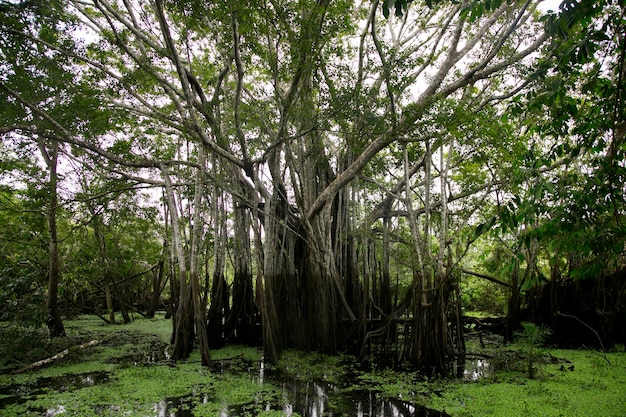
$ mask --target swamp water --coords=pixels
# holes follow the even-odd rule
[[[288,376],[265,374],[261,368],[260,376],[254,379],[260,384],[272,384],[280,389],[282,401],[268,401],[258,400],[248,404],[232,406],[225,406],[220,412],[219,417],[251,416],[260,411],[277,411],[288,417],[295,415],[303,417],[339,416],[360,417],[447,417],[448,414],[397,399],[382,399],[375,390],[343,390],[332,384],[321,381],[304,381]],[[202,403],[211,402],[210,395],[197,399],[192,395],[178,398],[170,398],[159,403],[155,409],[155,417],[195,417],[190,405],[198,399]]]
[[[217,416],[222,417],[253,416],[266,412],[273,415],[312,417],[335,416],[364,417],[445,417],[449,414],[426,408],[402,399],[385,397],[374,387],[359,384],[358,377],[344,377],[341,382],[335,384],[322,380],[307,380],[273,368],[266,369],[264,363],[237,356],[230,359],[214,361],[210,371],[213,376],[206,386],[199,385],[195,391],[182,396],[164,398],[154,404],[145,404],[144,411],[135,414],[124,411],[124,404],[111,404],[92,407],[94,415],[103,416],[180,417]],[[117,377],[106,372],[89,372],[40,378],[28,384],[16,384],[0,387],[0,416],[4,416],[2,409],[11,404],[24,404],[28,401],[48,393],[68,393],[85,388],[106,390],[108,383],[115,381]],[[218,388],[222,377],[237,377],[242,384],[249,383],[258,388],[258,394],[252,394],[250,402],[233,405],[221,401],[214,388]],[[139,356],[119,357],[113,361],[127,367],[162,367],[169,359],[165,344],[156,344]],[[482,359],[465,360],[464,367],[456,374],[465,381],[473,381],[489,376],[492,372],[489,362]],[[29,415],[51,417],[75,415],[61,404],[41,409],[29,408]],[[217,411],[207,414],[202,406],[208,406]],[[269,386],[273,395],[263,395]]]
[[[213,414],[220,417],[243,416],[253,416],[265,412],[271,412],[275,415],[311,417],[336,416],[363,417],[444,417],[449,414],[433,410],[398,399],[383,398],[376,390],[354,389],[345,386],[341,387],[324,381],[305,381],[277,371],[264,369],[263,364],[246,363],[233,366],[220,364],[213,365],[212,373],[222,375],[231,373],[244,374],[254,383],[261,387],[269,383],[278,394],[268,399],[261,396],[248,404],[224,405],[220,412]],[[56,377],[42,377],[32,383],[23,385],[15,384],[0,389],[0,415],[4,415],[1,410],[8,404],[23,404],[27,401],[45,393],[56,392],[64,393],[89,387],[106,389],[106,384],[113,379],[110,374],[103,372],[90,372],[81,374],[69,374]],[[197,392],[180,397],[166,398],[153,405],[151,414],[143,412],[139,415],[149,417],[195,417],[194,408],[200,404],[215,403],[216,399],[209,394]],[[44,409],[29,409],[31,414],[48,417],[62,417],[70,414],[62,404]],[[93,411],[97,415],[108,416],[129,415],[121,411],[121,403],[98,407]]]

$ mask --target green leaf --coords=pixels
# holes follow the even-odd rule
[[[496,217],[495,216],[483,223],[478,224],[475,229],[474,232],[474,239],[478,238],[480,236],[490,230],[494,225],[496,221]]]

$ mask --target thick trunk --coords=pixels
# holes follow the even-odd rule
[[[443,271],[442,261],[437,269],[433,262],[434,256],[431,251],[430,204],[431,172],[432,156],[430,147],[427,142],[425,167],[424,214],[425,214],[423,236],[419,234],[416,213],[412,205],[411,182],[407,149],[404,153],[404,163],[406,190],[406,203],[409,218],[414,249],[418,257],[419,266],[414,266],[413,300],[413,316],[411,344],[407,348],[408,356],[413,362],[417,368],[429,374],[448,374],[453,357],[453,352],[450,334],[450,327],[447,314],[451,285],[446,281],[450,280]],[[445,239],[439,241],[445,246]],[[446,249],[441,246],[440,251]]]
[[[283,324],[285,320],[285,304],[282,307],[280,316],[276,304],[281,295],[281,280],[285,278],[283,266],[284,252],[284,233],[285,229],[284,220],[279,217],[280,211],[278,207],[280,199],[279,192],[275,190],[270,201],[265,203],[264,223],[265,241],[263,257],[264,267],[262,302],[261,308],[262,316],[263,342],[265,357],[271,363],[278,361],[278,356],[284,345],[287,334]]]
[[[228,285],[224,276],[222,261],[216,258],[211,289],[211,301],[206,324],[209,343],[210,348],[217,349],[223,347],[225,343],[225,331],[224,324],[226,315],[229,309],[229,304]]]
[[[207,321],[207,331],[211,348],[219,348],[223,346],[225,342],[224,324],[229,311],[229,302],[228,285],[226,281],[224,273],[225,265],[225,245],[224,241],[227,239],[226,232],[226,215],[222,202],[223,197],[215,187],[213,190],[213,215],[215,239],[213,249],[214,256],[211,292],[211,301]]]
[[[226,340],[247,345],[257,345],[261,339],[257,327],[258,310],[254,300],[253,281],[251,259],[252,261],[251,245],[249,233],[250,225],[250,214],[241,200],[234,211],[234,231],[235,235],[234,248],[234,270],[232,296],[232,308],[225,327]]]

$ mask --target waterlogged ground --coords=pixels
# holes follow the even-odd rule
[[[547,364],[541,367],[540,376],[532,381],[525,372],[510,370],[489,371],[489,377],[480,378],[471,383],[460,381],[447,381],[441,395],[431,397],[427,404],[432,407],[444,410],[452,416],[486,416],[563,417],[626,417],[626,356],[623,346],[616,350],[605,355],[589,350],[570,350],[546,349]]]
[[[482,357],[469,362],[463,379],[427,381],[414,373],[399,373],[367,366],[348,356],[329,356],[291,351],[285,353],[279,365],[271,368],[263,363],[261,352],[256,348],[233,347],[212,351],[213,367],[201,367],[199,356],[193,356],[186,362],[173,363],[166,357],[171,323],[160,317],[151,320],[139,318],[129,325],[106,326],[97,318],[85,316],[65,323],[69,337],[63,341],[47,341],[42,332],[11,333],[2,328],[0,347],[7,357],[0,360],[0,416],[137,416],[144,417],[263,416],[299,416],[303,417],[344,416],[397,417],[414,416],[582,416],[624,417],[626,410],[626,356],[622,349],[603,356],[593,351],[548,350],[550,362],[542,367],[539,380],[532,380],[512,366],[501,366],[502,370],[494,370],[494,364]],[[64,349],[91,340],[101,340],[99,345],[69,352],[67,356],[48,366],[20,374],[10,374],[11,370],[57,353]]]

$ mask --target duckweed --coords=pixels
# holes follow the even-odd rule
[[[172,323],[160,317],[153,319],[138,319],[127,325],[105,325],[95,317],[82,316],[65,324],[69,337],[62,341],[41,341],[49,346],[47,354],[51,355],[74,344],[96,339],[103,341],[99,345],[75,352],[49,366],[18,375],[0,374],[0,416],[74,415],[79,416],[141,416],[172,415],[180,409],[179,415],[202,417],[225,415],[274,417],[286,415],[300,417],[295,408],[291,410],[292,392],[276,381],[298,381],[329,389],[333,397],[326,399],[325,407],[338,415],[354,415],[355,398],[365,392],[375,392],[377,397],[393,402],[406,401],[418,408],[422,405],[454,417],[471,416],[575,416],[623,417],[626,406],[626,354],[622,351],[607,353],[608,362],[597,352],[585,350],[547,350],[556,359],[546,366],[539,379],[531,381],[525,373],[514,369],[497,371],[475,381],[447,379],[428,380],[413,372],[400,373],[368,366],[347,355],[328,356],[313,352],[286,351],[276,366],[263,365],[261,349],[252,347],[230,346],[212,352],[213,366],[202,367],[199,355],[195,352],[187,361],[175,363],[169,360],[166,352]],[[29,351],[23,358],[34,356]]]

